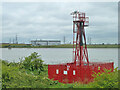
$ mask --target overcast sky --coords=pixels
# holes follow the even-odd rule
[[[76,10],[78,10],[82,12],[84,12],[87,14],[85,15],[89,17],[89,28],[88,26],[85,30],[87,39],[91,37],[92,41],[92,43],[118,43],[118,3],[116,2],[95,2],[97,3],[89,2],[78,2],[72,3],[74,2],[69,3],[69,2],[64,3],[54,2],[56,3],[51,2],[47,2],[43,3],[42,2],[36,3],[27,3],[23,2],[25,3],[3,3],[2,24],[3,29],[2,33],[2,37],[3,41],[4,42],[8,43],[11,37],[11,42],[17,33],[18,37],[18,42],[23,43],[23,42],[28,43],[29,43],[30,40],[35,39],[55,39],[63,41],[63,37],[65,36],[66,37],[66,41],[67,43],[72,42],[72,16],[70,16],[70,13]]]

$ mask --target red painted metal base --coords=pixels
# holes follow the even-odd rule
[[[89,18],[85,16],[85,13],[77,12],[79,11],[74,11],[74,12],[70,14],[73,15],[73,58],[74,62],[72,63],[61,64],[55,65],[48,65],[48,76],[50,79],[57,80],[60,82],[65,83],[67,83],[80,82],[85,84],[86,83],[93,81],[92,73],[93,74],[94,74],[93,71],[97,73],[100,72],[104,72],[104,69],[112,69],[113,72],[114,67],[113,62],[111,63],[93,62],[89,62],[87,48],[85,33],[85,31],[84,27],[88,26],[89,24]]]
[[[108,63],[96,62],[90,62],[88,66],[87,63],[82,66],[79,65],[77,66],[73,63],[60,64],[54,65],[48,65],[48,78],[55,80],[59,80],[57,81],[64,83],[69,83],[80,82],[84,84],[86,84],[92,81],[93,81],[93,76],[92,78],[93,71],[97,73],[100,72],[104,72],[104,69],[112,69],[113,72],[114,67],[114,63],[112,62]]]

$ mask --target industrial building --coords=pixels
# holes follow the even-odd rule
[[[34,46],[47,45],[60,45],[61,43],[61,41],[59,40],[31,40],[31,44]]]

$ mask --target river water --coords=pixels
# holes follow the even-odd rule
[[[10,49],[6,48],[0,48],[0,51],[2,51],[2,57],[1,55],[0,59],[9,61],[10,62],[14,62],[12,61],[16,62],[21,61],[19,60],[25,57],[25,56],[29,56],[31,53],[36,52],[41,55],[41,59],[43,60],[45,64],[54,64],[65,63],[73,61],[72,56],[73,56],[72,52],[72,48],[14,48]],[[114,67],[118,67],[118,48],[88,48],[89,61],[96,62],[114,62]]]

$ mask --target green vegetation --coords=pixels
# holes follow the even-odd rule
[[[31,47],[31,44],[3,44],[1,45],[0,46],[0,47],[5,48],[27,48]]]
[[[33,46],[30,44],[2,44],[1,47],[4,48],[73,48],[73,45],[71,44],[66,44],[56,45],[42,46]],[[106,44],[90,44],[92,45],[87,45],[88,48],[116,48],[120,47],[120,45],[114,44],[108,44],[110,45]]]
[[[2,63],[0,59],[0,89],[2,89]]]
[[[90,87],[101,88],[118,88],[118,83],[119,85],[118,80],[118,71],[116,67],[114,70],[115,71],[111,73],[110,74],[111,70],[105,70],[105,72],[100,74],[101,73],[98,73],[94,75],[95,78],[94,81],[95,79],[94,83],[90,83]]]
[[[43,62],[38,54],[39,53],[34,52],[29,56],[17,63],[13,62],[9,62],[5,61],[2,60],[2,88],[118,88],[118,72],[117,67],[114,71],[114,72],[109,73],[110,71],[111,70],[106,70],[105,72],[101,74],[99,73],[94,75],[95,79],[94,82],[92,82],[88,84],[74,83],[70,84],[66,84],[60,83],[57,81],[50,80],[48,77],[48,66],[44,64],[43,63]]]

